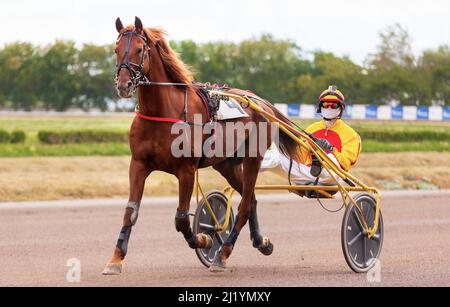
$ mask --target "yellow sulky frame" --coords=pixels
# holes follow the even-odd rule
[[[313,141],[309,135],[299,130],[290,123],[285,122],[267,112],[248,96],[242,96],[221,91],[211,91],[211,95],[217,95],[224,97],[232,98],[240,102],[243,107],[249,107],[263,115],[269,122],[278,125],[279,128],[299,144],[314,154],[318,159],[324,168],[330,175],[336,184],[335,186],[318,186],[284,185],[257,185],[254,190],[278,190],[299,191],[316,191],[327,198],[334,197],[326,191],[338,191],[340,194],[345,206],[348,206],[347,199],[357,208],[364,230],[365,235],[371,238],[375,235],[379,227],[380,207],[380,193],[378,189],[368,186],[347,172],[336,166],[322,149]],[[376,200],[376,210],[374,220],[373,227],[369,227],[359,207],[349,192],[366,192],[374,195]],[[200,192],[211,215],[218,231],[223,231],[228,228],[230,219],[232,198],[235,191],[231,186],[224,188],[223,193],[228,193],[228,201],[226,215],[224,224],[220,224],[211,206],[200,185],[197,172],[197,202],[199,202],[199,192]],[[346,182],[352,182],[355,186],[349,184],[345,186],[340,183],[333,173],[333,172]]]

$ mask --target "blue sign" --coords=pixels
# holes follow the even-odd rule
[[[352,110],[353,106],[351,105],[347,105],[349,106],[346,106],[343,116],[344,119],[349,119],[351,118]]]
[[[366,119],[377,119],[377,106],[375,105],[366,105]]]
[[[403,118],[403,108],[402,106],[392,107],[392,119],[397,120],[402,120]]]
[[[420,120],[428,120],[429,118],[429,108],[426,106],[419,106],[417,109],[417,119]]]
[[[300,113],[300,105],[296,104],[289,104],[288,107],[288,116],[291,117],[299,117]]]
[[[446,120],[450,120],[450,106],[447,106],[443,107],[443,119]]]

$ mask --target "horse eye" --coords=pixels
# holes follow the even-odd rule
[[[118,54],[118,49],[116,49],[118,48],[114,49],[114,53],[117,54]]]
[[[143,49],[142,48],[138,48],[137,51],[138,55],[139,54],[141,53]]]

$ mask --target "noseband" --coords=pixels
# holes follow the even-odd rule
[[[117,42],[123,37],[127,37],[127,41],[125,49],[125,53],[120,63],[116,68],[116,82],[117,84],[119,74],[122,69],[127,69],[130,75],[132,84],[134,89],[141,85],[146,85],[150,83],[150,81],[146,75],[144,71],[144,67],[146,59],[148,53],[150,62],[151,60],[151,49],[148,45],[147,38],[143,35],[139,34],[134,31],[130,32],[127,32],[119,35]],[[131,44],[131,42],[134,35],[142,39],[145,43],[145,48],[142,52],[142,55],[140,65],[129,61],[129,51]]]

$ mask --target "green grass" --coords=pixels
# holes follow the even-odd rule
[[[367,140],[368,141],[363,141],[362,150],[363,153],[388,152],[450,152],[450,141],[435,141],[413,142],[383,142],[379,141]]]
[[[128,131],[133,119],[133,115],[121,117],[35,117],[0,117],[0,128],[9,132],[16,130],[23,130],[27,135],[25,144],[0,144],[0,157],[52,156],[89,156],[93,155],[108,156],[130,155],[129,145],[125,143],[72,144],[56,145],[47,145],[40,143],[37,137],[38,131],[66,131],[85,130],[108,131],[124,133]],[[347,121],[350,125],[364,134],[364,131],[375,132],[377,141],[367,138],[363,138],[363,152],[397,152],[420,151],[450,152],[450,136],[447,141],[446,136],[450,134],[450,122],[414,122],[376,121]],[[313,120],[297,122],[302,128],[306,128]],[[434,140],[428,141],[429,137],[433,136],[438,135],[438,141]],[[380,137],[386,130],[386,136],[391,135],[386,140]],[[419,136],[422,142],[412,139],[416,136]]]
[[[40,145],[26,144],[0,144],[0,157],[26,157],[49,156],[125,156],[130,155],[129,145],[125,143],[101,143],[97,144],[82,144],[48,145],[38,144]]]
[[[29,133],[36,133],[40,130],[52,130],[57,131],[61,130],[65,131],[69,130],[92,129],[96,130],[119,131],[124,131],[128,130],[131,124],[133,116],[126,116],[122,117],[46,117],[0,117],[0,128],[8,131],[19,130],[23,130]]]

